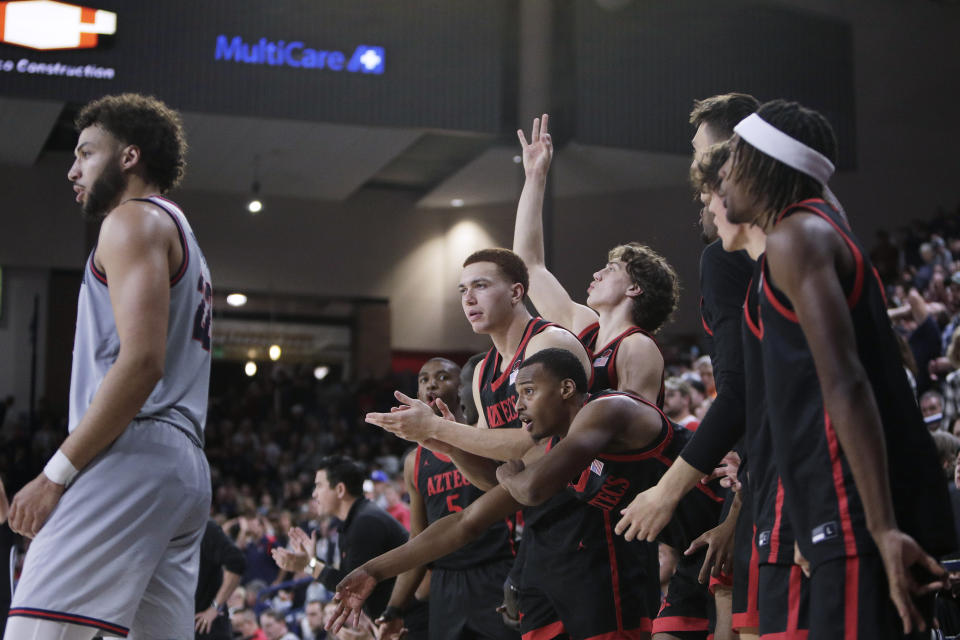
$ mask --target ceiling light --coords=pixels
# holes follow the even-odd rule
[[[253,377],[257,372],[258,368],[256,363],[252,361],[248,361],[244,367],[244,373],[249,377]]]
[[[464,202],[463,199],[459,198],[453,198],[450,203],[452,207],[456,207],[458,208],[464,206]]]
[[[330,370],[328,366],[319,366],[314,369],[314,377],[318,380],[322,380],[328,375]]]
[[[254,198],[249,201],[247,205],[247,209],[250,213],[254,214],[258,213],[263,209],[263,205],[262,201],[256,198]]]
[[[232,293],[227,296],[226,299],[227,304],[234,307],[239,307],[245,305],[247,301],[247,296],[241,293]]]
[[[274,344],[269,347],[268,354],[270,360],[275,361],[279,360],[281,356],[282,352],[281,348],[278,344]]]

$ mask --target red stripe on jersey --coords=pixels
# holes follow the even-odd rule
[[[758,599],[759,581],[759,554],[755,543],[756,533],[756,526],[754,526],[751,541],[751,556],[749,566],[748,579],[747,608],[745,612],[739,613],[734,613],[732,617],[733,621],[732,627],[735,632],[741,629],[754,629],[759,627]]]
[[[797,315],[791,310],[786,307],[777,297],[771,288],[769,282],[769,278],[764,278],[763,285],[764,292],[767,298],[774,308],[777,311],[787,319],[792,322],[797,323],[798,321]]]
[[[108,284],[106,274],[100,271],[95,265],[93,255],[94,257],[95,252],[91,254],[89,262],[91,272],[98,280],[104,284]]]
[[[639,627],[634,629],[610,632],[585,638],[584,640],[648,640],[651,629],[651,623],[649,619],[642,619]]]
[[[859,561],[859,557],[845,558],[845,591],[844,595],[845,601],[845,619],[844,640],[858,640],[858,620],[859,606],[858,595]]]
[[[522,640],[552,640],[560,634],[566,631],[562,621],[558,620],[543,627],[529,631],[522,635]]]
[[[618,631],[623,631],[623,627],[622,604],[620,596],[619,573],[617,560],[613,537],[613,530],[611,525],[609,511],[603,511],[604,524],[611,575],[611,583],[614,600],[617,628]]]
[[[843,532],[845,552],[849,556],[857,556],[857,550],[850,513],[847,492],[843,477],[843,470],[839,445],[836,434],[828,414],[824,411],[824,424],[830,455],[834,485],[837,495],[839,515],[841,522],[841,528]]]
[[[507,381],[517,360],[525,351],[526,346],[533,335],[534,328],[536,327],[536,318],[532,318],[528,323],[523,336],[510,362],[503,370],[499,377],[495,378],[491,383],[491,390],[496,391]],[[552,324],[542,325],[541,330],[549,326],[553,326]]]
[[[777,556],[779,551],[780,542],[779,535],[782,523],[782,512],[784,501],[784,491],[782,483],[782,479],[778,476],[777,481],[777,491],[775,505],[775,520],[770,541],[770,550],[768,558],[768,563],[776,563]]]
[[[757,315],[758,323],[754,324],[749,308],[750,298],[750,291],[753,286],[753,281],[752,278],[748,286],[748,292],[744,304],[744,317],[748,328],[753,335],[759,340],[763,339],[764,332],[762,318],[759,313]]]
[[[654,634],[659,633],[665,633],[689,631],[709,631],[709,620],[706,618],[686,617],[680,616],[665,616],[654,619],[652,630]]]
[[[16,616],[61,621],[84,626],[91,627],[117,634],[121,637],[127,637],[129,631],[127,628],[90,617],[40,609],[23,607],[10,609],[8,613],[8,617]]]
[[[841,236],[850,250],[855,260],[856,264],[854,283],[853,289],[847,299],[848,307],[853,308],[857,303],[863,290],[864,280],[864,261],[860,250],[849,236],[835,221],[819,210],[813,210],[811,211],[830,224]]]
[[[420,445],[418,445],[416,450],[415,457],[415,462],[413,476],[413,482],[414,488],[419,488],[419,472],[421,460],[421,454],[424,448]]]

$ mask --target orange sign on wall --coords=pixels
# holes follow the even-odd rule
[[[98,35],[113,35],[116,31],[116,13],[107,11],[49,0],[13,0],[0,3],[0,42],[40,50],[92,48],[98,46]]]

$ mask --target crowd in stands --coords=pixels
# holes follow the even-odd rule
[[[337,558],[337,523],[334,518],[318,519],[310,505],[317,462],[328,453],[342,453],[366,464],[371,475],[363,490],[409,529],[409,513],[402,476],[402,459],[410,445],[363,421],[366,412],[387,410],[395,404],[393,390],[416,395],[415,374],[400,373],[378,380],[350,383],[327,379],[319,382],[307,368],[277,366],[269,376],[254,377],[211,398],[206,429],[206,452],[210,462],[213,486],[212,516],[246,556],[246,569],[241,582],[228,603],[234,629],[245,638],[285,640],[333,637],[355,640],[372,637],[367,631],[346,628],[337,636],[324,636],[320,630],[332,593],[303,574],[293,575],[279,570],[269,551],[287,544],[286,533],[294,525],[318,534],[317,558]],[[955,487],[960,478],[956,463],[960,445],[960,209],[951,214],[942,211],[930,221],[916,221],[891,233],[879,231],[869,254],[885,287],[890,316],[900,337],[904,365],[941,455],[945,480]],[[36,475],[66,434],[66,417],[47,410],[41,400],[31,427],[9,398],[0,405],[0,472],[10,496]],[[709,357],[667,364],[665,411],[675,421],[695,430],[716,393]],[[960,494],[953,490],[956,513]]]

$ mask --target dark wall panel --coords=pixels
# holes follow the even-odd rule
[[[856,165],[852,26],[833,18],[784,8],[707,0],[676,0],[669,2],[635,1],[620,11],[601,10],[594,1],[575,3],[575,72],[570,76],[576,84],[576,139],[581,143],[679,153],[688,153],[691,131],[686,119],[695,99],[732,91],[748,92],[762,101],[777,98],[796,100],[825,114],[834,127],[840,142],[840,167],[850,169]]]

